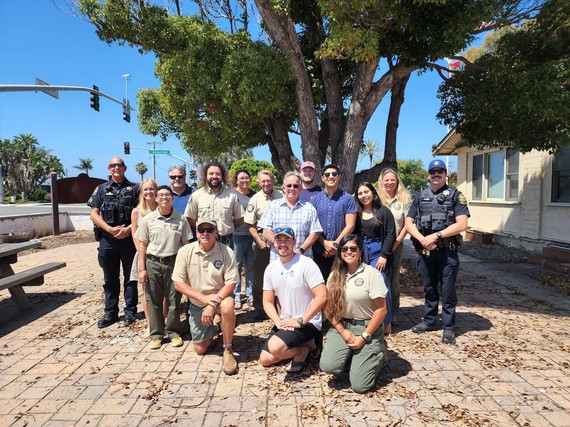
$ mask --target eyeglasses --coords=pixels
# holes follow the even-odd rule
[[[167,193],[165,194],[157,194],[157,198],[163,199],[167,199],[172,197],[172,194]]]
[[[204,233],[210,234],[214,233],[216,230],[216,228],[214,227],[197,227],[197,232],[201,233],[202,234],[206,234]]]
[[[293,188],[297,189],[301,186],[298,184],[288,184],[284,186],[287,188]]]
[[[294,231],[290,228],[288,227],[284,227],[286,228],[279,227],[274,230],[274,234],[286,233],[289,234],[294,235]]]
[[[430,175],[439,174],[440,174],[440,175],[444,173],[444,170],[440,169],[432,169],[434,170],[430,170],[429,173]]]
[[[118,168],[123,167],[126,165],[123,163],[112,163],[110,164],[109,164],[108,168],[112,169],[113,168]]]
[[[339,173],[335,171],[336,172],[325,172],[323,175],[327,178],[331,177],[329,176],[336,177],[340,174]]]
[[[358,246],[345,246],[341,248],[341,252],[343,253],[347,253],[349,250],[351,253],[355,253],[359,250]]]
[[[179,179],[183,179],[184,177],[184,175],[173,175],[168,177],[172,180]]]

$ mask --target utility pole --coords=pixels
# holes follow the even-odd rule
[[[153,159],[153,179],[157,180],[156,179],[156,154],[152,153]],[[155,141],[151,142],[147,142],[148,145],[152,144],[153,148],[152,149],[153,151],[156,150],[156,144],[162,144],[162,142],[158,142]]]

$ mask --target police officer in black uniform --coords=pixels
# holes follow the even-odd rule
[[[104,274],[105,313],[103,318],[99,320],[97,325],[100,329],[107,327],[118,321],[119,315],[118,307],[120,290],[120,267],[122,264],[124,279],[124,292],[125,308],[124,325],[128,326],[134,322],[137,310],[138,298],[137,281],[128,281],[136,250],[131,235],[131,211],[136,205],[138,198],[138,185],[128,181],[125,177],[126,165],[120,157],[114,157],[110,162],[108,168],[111,177],[109,182],[98,186],[87,203],[92,208],[90,217],[95,227],[95,238],[99,241],[98,260]]]
[[[457,302],[455,283],[459,266],[457,247],[461,241],[460,233],[467,229],[469,213],[466,199],[462,193],[446,184],[447,170],[444,162],[437,159],[431,162],[428,167],[430,186],[414,198],[406,219],[406,227],[418,252],[417,267],[423,283],[425,301],[423,321],[411,328],[416,333],[437,330],[436,324],[438,315],[439,294],[438,285],[441,280],[442,306],[442,322],[443,330],[442,343],[455,344],[455,313]]]

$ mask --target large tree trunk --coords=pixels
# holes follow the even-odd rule
[[[282,176],[288,171],[295,170],[299,167],[298,160],[292,151],[289,137],[287,123],[284,117],[279,117],[265,123],[269,134],[268,143],[272,158],[272,163],[278,170]]]
[[[274,11],[269,0],[254,0],[273,40],[282,52],[289,56],[289,60],[295,79],[295,95],[297,107],[299,129],[301,135],[302,153],[304,159],[314,159],[315,163],[319,163],[318,143],[319,131],[315,105],[311,85],[294,24],[289,15],[283,13],[279,14]],[[287,0],[287,9],[291,1]],[[323,166],[317,164],[317,168]]]
[[[386,132],[384,154],[384,161],[391,166],[397,168],[397,155],[396,151],[397,133],[399,125],[399,118],[402,106],[404,102],[404,97],[405,89],[410,77],[410,73],[402,78],[399,82],[394,85],[391,91],[391,97],[388,118],[386,128]]]

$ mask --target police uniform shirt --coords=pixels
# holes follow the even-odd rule
[[[233,251],[225,245],[216,242],[213,248],[208,252],[203,251],[200,247],[199,242],[194,242],[184,246],[178,252],[172,276],[172,280],[176,282],[183,282],[188,284],[193,288],[205,295],[209,295],[216,294],[218,290],[229,284],[234,284],[238,282],[239,277],[236,260]],[[197,300],[190,298],[191,303],[199,307],[205,307],[205,304]]]
[[[244,217],[244,223],[252,225],[256,225],[263,215],[263,214],[272,201],[283,198],[283,193],[278,190],[273,190],[273,192],[269,195],[261,191],[255,194],[250,200],[247,206],[246,211]]]
[[[348,277],[345,286],[345,310],[343,314],[343,318],[358,320],[367,320],[371,319],[376,308],[373,300],[377,298],[386,298],[388,290],[380,271],[369,265],[362,263],[358,268],[356,272]]]
[[[125,225],[131,225],[131,218],[130,211],[137,205],[138,199],[139,188],[138,184],[133,183],[125,178],[120,184],[112,180],[106,183],[99,185],[91,196],[87,203],[89,207],[99,209],[102,217],[110,226]],[[118,203],[124,203],[128,201],[129,212],[125,212],[122,219],[116,211],[113,216],[114,220],[109,222],[105,218],[104,212],[101,212],[106,196],[112,196],[112,199]]]
[[[140,241],[147,243],[147,253],[159,257],[168,257],[176,254],[181,247],[193,237],[188,221],[177,211],[173,208],[172,213],[169,217],[164,216],[160,214],[159,209],[154,210],[143,217],[135,234],[135,238]]]
[[[414,198],[414,199],[406,217],[417,218],[420,203],[423,197],[437,198],[437,196],[445,192],[449,192],[451,188],[447,185],[434,192],[429,188],[424,190]],[[465,215],[470,218],[470,213],[468,207],[466,198],[459,190],[455,189],[454,192],[452,201],[453,215],[453,224],[458,216]]]
[[[199,218],[210,218],[216,220],[220,237],[234,233],[234,221],[243,217],[243,209],[239,200],[235,194],[228,189],[223,188],[219,193],[214,192],[208,185],[194,192],[189,200],[184,213],[184,216],[197,220]]]

